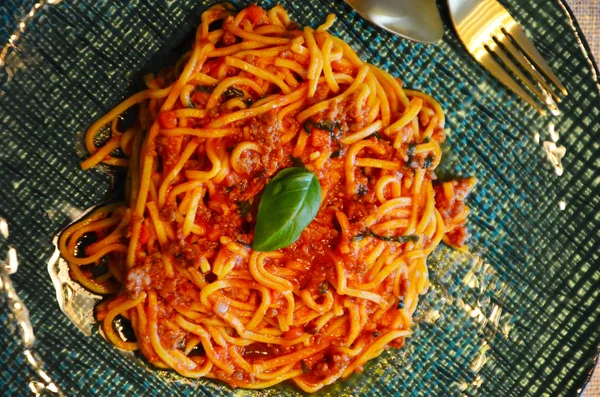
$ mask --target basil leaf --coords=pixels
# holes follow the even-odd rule
[[[286,247],[297,241],[303,231],[318,213],[322,198],[321,186],[315,174],[302,168],[292,167],[280,171],[268,184],[260,200],[257,217],[254,239],[252,246],[254,250],[266,252]]]

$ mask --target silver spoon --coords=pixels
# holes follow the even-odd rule
[[[435,43],[441,39],[443,34],[443,24],[436,4],[436,0],[345,0],[350,6],[364,18],[378,26],[392,33],[404,38],[414,41],[429,44]]]

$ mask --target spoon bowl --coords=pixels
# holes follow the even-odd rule
[[[394,34],[412,41],[428,44],[432,44],[437,42],[443,37],[443,24],[435,0],[345,0],[357,13],[374,24]]]

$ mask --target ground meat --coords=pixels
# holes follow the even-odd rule
[[[188,262],[197,263],[200,259],[202,256],[202,252],[199,247],[195,244],[185,244],[183,248],[181,250],[181,254]]]
[[[324,362],[323,362],[316,364],[313,370],[313,374],[321,378],[323,378],[327,377],[330,373],[329,363]]]
[[[362,203],[355,201],[350,201],[347,205],[346,211],[349,221],[354,223],[367,217],[371,213],[375,211],[375,207],[372,205],[366,205]]]
[[[128,271],[127,274],[125,284],[126,288],[132,296],[137,296],[143,291],[145,291],[151,288],[162,288],[164,281],[164,265],[163,265],[160,253],[155,253],[145,259],[143,264],[135,266]]]
[[[444,130],[441,128],[435,128],[431,138],[441,143],[442,143],[445,141],[446,137]]]
[[[277,127],[277,117],[276,112],[272,111],[256,116],[247,123],[248,130],[247,131],[249,139],[260,144],[261,147],[267,146],[267,149],[271,149],[279,143],[280,137]]]
[[[442,217],[447,228],[450,228],[447,237],[452,245],[461,246],[468,242],[469,236],[468,230],[464,226],[464,220],[456,222],[454,220],[458,215],[463,214],[466,209],[466,205],[464,201],[473,188],[476,182],[475,178],[467,178],[462,180],[446,182],[434,185],[436,207]],[[447,184],[452,187],[453,197],[447,197],[444,187]]]
[[[327,97],[329,93],[329,86],[326,84],[318,84],[314,96],[306,100],[309,106],[320,102],[327,98]]]
[[[184,345],[186,335],[185,331],[178,327],[173,327],[168,323],[163,320],[172,318],[172,310],[170,306],[165,305],[161,299],[158,299],[158,335],[164,345],[172,349],[181,349]]]
[[[222,39],[222,43],[226,46],[228,46],[236,43],[236,36],[232,33],[229,31],[225,31],[225,32]]]
[[[156,150],[162,161],[163,168],[166,170],[169,170],[178,162],[181,149],[182,139],[181,137],[171,137],[159,135],[156,140]]]
[[[262,167],[261,158],[260,154],[250,150],[248,150],[243,152],[240,156],[238,163],[243,170],[246,175],[249,175],[253,171],[261,167]]]
[[[176,211],[177,209],[175,205],[165,205],[161,210],[159,214],[160,218],[163,222],[168,222],[166,223],[174,222],[176,218]]]
[[[450,243],[456,246],[462,246],[466,244],[470,238],[470,234],[468,230],[465,226],[459,226],[447,234],[448,239]]]

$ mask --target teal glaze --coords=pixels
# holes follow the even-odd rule
[[[391,351],[366,366],[364,372],[323,390],[320,395],[426,396],[469,395],[495,396],[574,395],[584,382],[600,341],[600,98],[593,68],[580,48],[567,13],[557,1],[502,1],[512,14],[528,30],[534,42],[571,94],[560,104],[562,116],[544,119],[475,63],[450,28],[447,13],[443,12],[446,30],[442,43],[432,46],[414,44],[377,29],[359,17],[342,1],[326,0],[307,2],[281,1],[295,21],[317,27],[331,11],[340,16],[331,31],[350,43],[362,58],[402,77],[405,86],[433,94],[446,110],[448,134],[444,175],[475,175],[480,181],[470,200],[473,255],[462,255],[443,247],[429,260],[433,288],[421,301],[416,331],[405,350]],[[143,366],[120,353],[96,334],[86,338],[59,310],[45,265],[53,253],[52,236],[82,210],[110,197],[111,177],[100,169],[81,171],[81,134],[91,123],[133,91],[141,73],[172,61],[196,26],[208,2],[134,0],[126,4],[108,1],[65,0],[42,6],[27,22],[0,72],[0,215],[10,223],[11,241],[19,250],[21,267],[13,279],[22,299],[28,305],[38,341],[37,348],[47,371],[68,395],[228,395],[231,389],[209,380],[173,384],[164,376],[143,370]],[[0,394],[25,395],[30,374],[2,298],[0,298]],[[33,3],[14,0],[0,10],[0,42],[7,42]],[[566,150],[563,175],[557,177],[542,148],[543,141],[551,141],[548,124],[553,123]],[[261,392],[235,391],[244,395],[291,395],[298,392],[293,386],[281,386]]]

